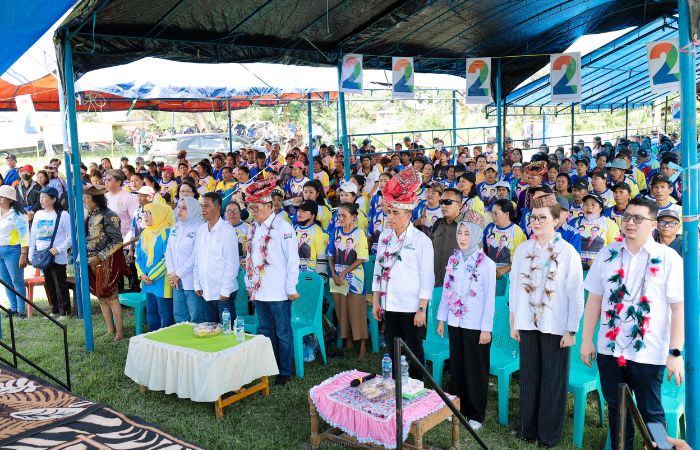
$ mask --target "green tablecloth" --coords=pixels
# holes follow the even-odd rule
[[[194,335],[192,324],[184,323],[146,334],[144,337],[154,341],[211,353],[217,352],[231,348],[239,344],[234,334],[224,335],[223,333],[213,337],[198,337]],[[246,342],[254,337],[246,334],[245,338]]]

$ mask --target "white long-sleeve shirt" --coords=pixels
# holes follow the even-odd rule
[[[519,330],[538,330],[543,333],[563,336],[567,331],[578,332],[584,306],[583,289],[583,275],[580,257],[572,245],[567,242],[557,233],[556,238],[543,246],[536,240],[529,240],[517,246],[512,260],[509,296],[510,312],[514,314],[514,329]],[[554,271],[554,281],[547,281],[547,275],[550,271],[547,264],[551,254],[545,248],[552,245],[558,263]],[[531,301],[537,304],[544,302],[546,306],[542,309],[538,324],[534,323],[535,308],[530,305]],[[530,284],[535,288],[530,294],[526,290],[526,284]],[[534,258],[535,271],[531,270],[531,258]],[[548,297],[545,292],[545,288],[554,290]]]
[[[201,224],[198,223],[188,224],[184,222],[177,222],[171,229],[166,250],[166,265],[168,274],[174,273],[181,279],[181,285],[183,290],[194,290],[194,284],[195,246],[198,230]]]
[[[35,251],[48,249],[51,242],[51,238],[56,224],[57,215],[56,210],[49,212],[42,209],[36,212],[34,216],[29,237],[29,261],[31,261]],[[68,213],[62,210],[57,232],[54,240],[53,247],[57,248],[59,252],[54,257],[54,263],[65,265],[68,263],[67,250],[71,247],[70,220]]]
[[[417,229],[410,223],[405,232],[404,244],[400,252],[400,258],[392,265],[389,282],[379,282],[377,278],[382,269],[379,259],[384,252],[395,253],[399,247],[400,240],[392,229],[384,229],[380,235],[377,251],[377,261],[375,265],[372,284],[374,292],[380,292],[385,284],[385,300],[381,306],[387,311],[398,312],[417,312],[419,307],[420,299],[431,299],[435,281],[434,268],[434,253],[432,241],[422,232]],[[388,238],[388,244],[383,243]]]
[[[254,294],[256,301],[281,301],[288,300],[288,296],[297,293],[296,286],[298,282],[300,260],[298,253],[298,243],[295,230],[282,216],[273,213],[261,224],[256,225],[253,237],[249,231],[248,241],[252,239],[250,252],[245,258],[252,258],[252,267],[259,267],[263,260],[261,245],[265,236],[270,232],[271,238],[267,244],[267,264],[262,275],[259,289]],[[252,280],[247,274],[245,280],[248,289],[252,289],[259,274],[255,274]]]
[[[237,238],[234,230],[227,222],[220,218],[210,231],[206,222],[198,227],[195,243],[193,277],[194,291],[203,291],[203,298],[207,301],[220,300],[221,296],[227,297],[238,289],[237,278],[239,263],[239,258],[237,245],[231,245]]]
[[[447,321],[449,326],[491,332],[493,328],[495,310],[496,264],[479,249],[465,259],[459,251],[455,256],[458,261],[451,275],[447,273],[443,285],[443,293],[438,310],[437,317],[439,321]],[[460,313],[449,307],[450,296],[464,304],[464,308],[456,308]],[[481,256],[481,262],[476,267],[476,261]]]

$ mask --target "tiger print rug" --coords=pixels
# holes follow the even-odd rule
[[[48,449],[84,450],[101,449],[166,449],[170,450],[187,449],[200,450],[201,448],[169,434],[155,426],[135,417],[126,416],[104,405],[88,401],[61,388],[2,364],[0,364],[0,448],[21,450]]]

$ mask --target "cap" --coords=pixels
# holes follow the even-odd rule
[[[0,186],[0,197],[2,197],[7,198],[16,202],[17,196],[16,190],[12,187],[8,185],[4,185]]]
[[[144,162],[144,158],[140,156],[136,158],[135,161],[136,164],[143,164]]]
[[[680,213],[677,209],[671,208],[666,208],[668,209],[660,210],[657,215],[657,220],[666,217],[674,218],[680,222],[681,220]]]
[[[168,172],[172,174],[174,174],[174,170],[172,166],[167,165],[163,167],[162,171],[164,172]]]
[[[512,166],[512,168],[522,168],[522,163],[514,163]]]
[[[293,164],[292,165],[293,168],[299,168],[303,170],[305,167],[303,163],[299,161],[298,161]]]
[[[26,165],[19,169],[19,171],[20,173],[25,172],[33,174],[34,173],[33,166],[31,165]]]
[[[339,189],[340,190],[347,193],[353,193],[357,195],[358,193],[357,185],[352,182],[348,181],[344,181],[341,185]]]
[[[305,200],[307,201],[304,201],[299,205],[297,209],[309,212],[315,215],[317,215],[318,211],[318,206],[316,202],[309,200]]]
[[[494,170],[492,171],[498,172],[497,168],[495,164],[487,164],[485,170],[485,171],[490,170]]]
[[[134,193],[138,194],[150,196],[151,196],[155,195],[155,191],[152,187],[144,185]]]
[[[612,186],[612,190],[614,191],[618,189],[624,189],[631,193],[631,188],[629,184],[625,182],[618,182]]]
[[[637,156],[640,157],[644,157],[644,158],[649,156],[649,154],[647,150],[642,148],[643,149],[638,150],[637,152]]]
[[[16,155],[12,154],[8,154],[5,159],[8,160],[12,160],[17,161],[17,159]]]
[[[577,158],[575,162],[575,164],[584,163],[587,167],[589,164],[589,160],[586,158]]]
[[[673,186],[671,180],[667,177],[661,174],[656,174],[651,178],[650,182],[650,186],[652,186],[652,187],[656,184],[662,182],[667,182],[669,186]]]
[[[465,178],[473,184],[477,183],[476,182],[476,175],[472,172],[466,172],[459,177],[461,178]]]
[[[602,197],[597,194],[591,192],[584,196],[582,200],[585,202],[589,198],[594,200],[600,204],[601,208],[605,208],[605,203]]]
[[[125,156],[124,156],[120,158],[120,161],[129,161],[129,158]]]
[[[568,211],[570,206],[569,202],[567,198],[562,196],[556,196],[556,200],[557,202],[561,207],[564,211]]]
[[[583,179],[579,178],[572,184],[572,189],[584,190],[588,191],[589,187],[589,184]]]
[[[609,169],[612,169],[627,170],[627,161],[621,158],[617,158],[612,161],[604,166]]]
[[[502,180],[498,182],[495,185],[496,188],[503,187],[501,188],[506,188],[510,190],[511,188],[510,184],[507,182]]]
[[[593,170],[590,175],[591,178],[598,177],[598,178],[602,178],[607,180],[608,176],[608,175],[604,170],[600,169],[601,170]]]
[[[363,146],[370,144],[371,144],[371,140],[369,139],[364,139],[362,143]]]
[[[43,193],[53,198],[58,198],[59,194],[56,188],[49,186],[47,186],[40,191],[40,193]]]

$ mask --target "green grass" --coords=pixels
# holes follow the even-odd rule
[[[294,378],[284,387],[272,387],[270,396],[266,398],[258,394],[226,408],[224,420],[216,421],[212,404],[197,403],[160,392],[140,393],[137,385],[123,374],[128,347],[128,339],[116,344],[106,337],[104,324],[96,304],[92,304],[95,339],[95,352],[85,352],[82,321],[72,319],[68,321],[70,362],[73,392],[90,400],[105,403],[120,411],[137,416],[156,424],[171,433],[210,449],[309,449],[310,422],[307,395],[310,388],[339,372],[356,368],[365,371],[379,371],[381,357],[374,355],[363,362],[349,356],[331,358],[327,366],[323,366],[320,360],[305,365],[306,377],[302,380]],[[33,318],[16,322],[16,337],[20,351],[62,379],[65,377],[61,332],[36,313]],[[511,385],[510,426],[504,427],[497,424],[496,379],[492,378],[486,422],[479,434],[491,449],[535,449],[535,445],[522,443],[512,435],[518,419],[518,389],[516,376]],[[591,397],[586,419],[585,449],[599,449],[603,447],[606,431],[597,424],[597,404]],[[451,425],[444,423],[427,433],[424,442],[432,447],[449,448],[451,444]],[[566,424],[560,449],[573,449],[572,436],[573,397],[569,396]],[[475,449],[479,448],[465,429],[460,429],[462,449]],[[125,310],[125,334],[130,337],[133,332],[133,316],[131,310]],[[7,318],[2,319],[3,340],[9,344],[9,324]],[[324,442],[322,449],[344,448]],[[20,369],[33,373],[28,365],[20,363]],[[8,353],[0,349],[0,355],[8,359]]]

